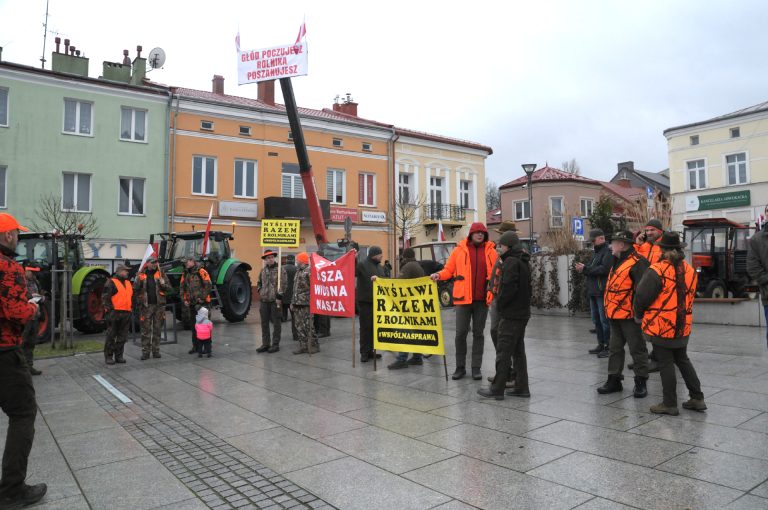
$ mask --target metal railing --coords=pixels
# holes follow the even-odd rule
[[[434,204],[428,204],[424,206],[424,220],[440,220],[464,222],[466,218],[466,210],[462,207],[457,205],[436,203]]]

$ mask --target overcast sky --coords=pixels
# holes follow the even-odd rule
[[[293,43],[302,19],[306,16],[310,74],[293,80],[298,104],[313,108],[330,107],[336,94],[353,93],[361,116],[409,128],[475,141],[493,147],[494,153],[487,161],[487,176],[501,184],[522,175],[521,162],[556,165],[575,157],[585,176],[609,180],[616,172],[616,162],[633,160],[639,169],[655,171],[668,167],[663,129],[716,116],[768,100],[768,71],[766,64],[768,4],[764,1],[582,1],[576,0],[524,2],[454,1],[312,1],[268,2],[252,0],[174,1],[50,0],[48,29],[68,38],[90,58],[90,76],[99,76],[102,60],[121,61],[123,49],[129,49],[133,59],[137,43],[144,46],[144,55],[158,45],[168,54],[164,68],[149,74],[154,81],[210,91],[212,74],[224,74],[226,93],[256,97],[256,85],[238,87],[234,38],[239,28],[243,50]],[[0,0],[0,42],[3,60],[37,66],[42,52],[45,0]],[[50,60],[54,37],[50,34],[46,51]]]

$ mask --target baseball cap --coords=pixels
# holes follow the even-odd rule
[[[14,230],[19,230],[24,232],[29,231],[29,229],[19,224],[17,220],[10,214],[6,213],[0,213],[0,232],[6,232]]]

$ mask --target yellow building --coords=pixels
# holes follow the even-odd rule
[[[673,201],[673,212],[672,225],[674,230],[683,231],[683,220],[690,219],[724,217],[743,224],[753,224],[763,211],[768,201],[768,125],[768,102],[707,120],[664,130],[668,144],[670,191]]]
[[[395,127],[395,157],[394,180],[397,184],[395,209],[401,218],[395,227],[398,242],[402,243],[403,231],[406,230],[411,246],[438,240],[438,225],[442,223],[446,241],[457,242],[467,235],[472,222],[486,222],[485,187],[485,159],[492,154],[492,148],[475,143]],[[412,206],[412,213],[408,212],[408,206]]]

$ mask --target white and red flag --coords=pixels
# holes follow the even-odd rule
[[[138,272],[141,272],[147,261],[151,256],[157,257],[156,248],[152,244],[148,244],[142,259]]]
[[[207,222],[206,230],[204,236],[202,250],[202,256],[204,257],[210,253],[209,238],[212,220],[213,205],[211,205]]]
[[[446,239],[444,231],[442,222],[439,222],[438,231],[438,241],[445,241]]]
[[[239,28],[235,39],[235,40],[237,52],[239,53],[241,51],[240,42],[240,37]]]
[[[295,44],[299,44],[301,41],[306,39],[306,24],[305,19],[304,19],[300,27],[297,38]]]

